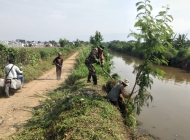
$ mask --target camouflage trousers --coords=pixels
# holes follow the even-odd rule
[[[89,74],[94,75],[96,75],[96,71],[93,65],[94,64],[89,63],[91,64],[86,63],[85,64],[87,67],[89,71]]]
[[[97,80],[96,71],[93,65],[94,64],[89,63],[85,63],[85,64],[87,67],[89,71],[87,82],[91,82],[91,76],[93,79],[94,85],[97,85]]]

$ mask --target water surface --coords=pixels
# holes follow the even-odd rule
[[[186,73],[185,71],[175,68],[171,67],[160,66],[159,68],[165,71],[165,75],[162,81],[156,78],[152,78],[154,82],[151,89],[149,90],[153,96],[154,100],[150,103],[149,107],[146,106],[142,108],[142,111],[140,115],[135,117],[143,123],[139,127],[146,130],[150,133],[161,138],[161,140],[190,140],[190,73]],[[121,80],[126,78],[130,80],[130,86],[126,89],[131,90],[134,84],[135,80],[135,76],[133,73],[134,66],[140,64],[141,60],[130,56],[118,54],[118,53],[111,54],[114,56],[112,60],[114,63],[114,67],[111,73],[117,73],[121,76]]]

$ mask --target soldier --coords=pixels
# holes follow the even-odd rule
[[[89,71],[89,73],[88,77],[87,82],[91,82],[91,77],[92,77],[94,85],[97,85],[97,80],[96,71],[93,65],[95,63],[99,64],[102,68],[104,65],[104,56],[103,54],[104,48],[101,44],[99,47],[93,49],[89,55],[86,59],[85,61],[85,65],[86,65]],[[100,59],[100,61],[97,60]]]
[[[56,74],[57,80],[60,80],[61,79],[62,67],[63,61],[62,54],[63,53],[59,52],[57,57],[53,60],[53,64],[57,65],[56,66]]]

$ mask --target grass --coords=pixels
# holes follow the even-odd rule
[[[48,98],[44,101],[42,101],[39,108],[33,112],[33,118],[29,120],[27,124],[25,124],[23,129],[20,130],[18,134],[10,139],[29,140],[38,139],[43,140],[60,140],[64,139],[77,140],[103,140],[101,139],[110,140],[122,140],[127,138],[128,136],[122,117],[118,110],[103,98],[103,96],[98,93],[100,86],[95,88],[92,84],[84,82],[87,79],[81,79],[78,81],[76,81],[75,88],[76,88],[75,92],[66,84],[64,84],[59,88],[54,91],[48,93]]]

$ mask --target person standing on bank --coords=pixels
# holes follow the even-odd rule
[[[56,66],[56,74],[57,80],[60,80],[61,78],[62,69],[63,61],[62,54],[63,53],[59,52],[57,57],[53,60],[53,64],[57,65]]]
[[[97,85],[97,80],[96,71],[93,65],[95,63],[99,64],[102,68],[104,65],[104,57],[103,53],[104,49],[104,46],[100,45],[99,47],[92,49],[92,50],[88,56],[87,57],[85,61],[85,65],[86,65],[89,71],[87,82],[90,83],[91,81],[91,77],[92,77],[94,85]],[[99,60],[100,58],[100,62]]]
[[[119,108],[119,110],[123,111],[123,108],[121,102],[124,102],[120,100],[124,100],[124,98],[129,98],[129,95],[128,95],[126,90],[125,89],[126,86],[129,86],[129,81],[130,80],[126,79],[125,80],[120,82],[115,85],[107,95],[106,98],[107,99],[115,106],[118,108]]]

